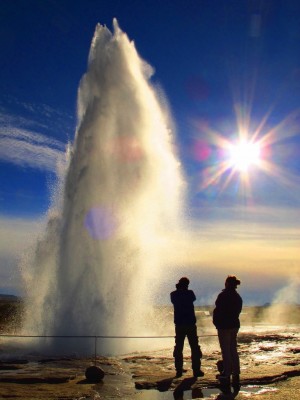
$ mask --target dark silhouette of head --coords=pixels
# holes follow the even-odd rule
[[[190,282],[188,278],[186,277],[182,277],[178,282],[176,285],[176,288],[179,289],[187,289],[189,285]]]
[[[236,289],[238,285],[242,284],[241,283],[241,282],[236,276],[232,275],[228,275],[225,282],[225,287],[231,289]]]

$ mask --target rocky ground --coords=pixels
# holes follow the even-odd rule
[[[206,338],[200,338],[202,350],[204,354],[202,366],[205,376],[197,379],[193,378],[190,366],[189,347],[185,347],[185,363],[186,373],[180,378],[176,378],[173,365],[172,348],[154,351],[148,351],[117,357],[97,357],[96,364],[105,371],[104,379],[98,384],[88,382],[85,376],[85,371],[87,367],[94,364],[96,360],[71,357],[67,358],[43,358],[35,353],[24,357],[14,356],[6,344],[0,345],[0,399],[78,400],[123,399],[149,400],[188,399],[208,398],[213,399],[231,398],[242,399],[259,396],[258,399],[300,399],[300,335],[297,326],[281,333],[277,331],[260,333],[240,333],[239,338],[239,350],[241,361],[241,387],[239,392],[229,393],[227,388],[220,388],[215,377],[217,372],[216,363],[220,357],[220,354],[216,337]]]

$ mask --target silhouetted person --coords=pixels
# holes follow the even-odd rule
[[[173,354],[175,361],[176,375],[177,377],[182,376],[183,370],[183,350],[185,337],[187,336],[191,350],[191,356],[193,373],[194,377],[199,377],[204,375],[200,368],[201,366],[201,361],[202,353],[198,341],[196,319],[194,309],[194,302],[196,299],[194,292],[188,289],[189,283],[189,279],[183,276],[176,285],[176,290],[170,293],[170,297],[174,307],[175,339],[175,345]]]
[[[225,283],[225,288],[218,296],[215,303],[216,306],[213,313],[213,322],[218,331],[218,335],[223,361],[223,371],[216,377],[224,384],[229,384],[231,375],[232,375],[232,384],[235,386],[239,385],[240,365],[239,357],[237,349],[237,336],[240,326],[239,316],[242,309],[242,299],[236,290],[237,286],[242,282],[234,276],[227,276]]]

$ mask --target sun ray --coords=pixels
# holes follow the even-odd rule
[[[222,186],[221,192],[222,192],[228,187],[230,183],[233,179],[235,172],[235,171],[231,169],[228,175],[225,180],[224,184]],[[228,163],[227,169],[231,167],[229,165]]]
[[[280,183],[283,185],[292,189],[294,189],[300,185],[300,177],[297,175],[290,172],[285,168],[279,166],[274,163],[267,161],[263,161],[261,167],[262,170],[270,176],[274,178]]]
[[[254,141],[258,140],[257,139],[261,134],[271,114],[272,110],[271,107],[269,110],[264,116],[258,125],[252,136],[252,140]]]
[[[263,145],[270,145],[281,141],[299,134],[299,121],[295,120],[300,116],[300,108],[295,110],[291,113],[285,118],[276,125],[271,128],[268,132],[264,134],[260,141]]]
[[[212,167],[206,168],[204,172],[204,175],[208,175],[207,179],[205,179],[200,187],[202,189],[204,189],[213,184],[221,177],[228,168],[228,164],[225,162],[218,166],[218,169],[214,172],[212,174]]]

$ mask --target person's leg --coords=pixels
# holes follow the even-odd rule
[[[231,354],[232,370],[233,379],[233,383],[239,384],[240,367],[240,363],[239,356],[237,349],[237,339],[238,329],[232,329],[231,332],[230,350]]]
[[[225,377],[230,377],[231,373],[232,366],[231,365],[231,350],[230,343],[231,333],[229,329],[219,329],[218,332],[219,343],[220,345],[223,361],[223,371],[221,375]]]
[[[201,362],[202,354],[198,341],[197,328],[195,324],[194,326],[192,326],[188,327],[187,334],[188,339],[191,350],[191,355],[192,367],[194,376],[202,376],[204,375],[202,371],[201,370]]]
[[[175,368],[178,376],[182,376],[183,364],[183,352],[184,342],[186,334],[185,329],[181,326],[175,326],[175,335],[176,333],[175,340],[175,345],[173,354],[175,363]]]

